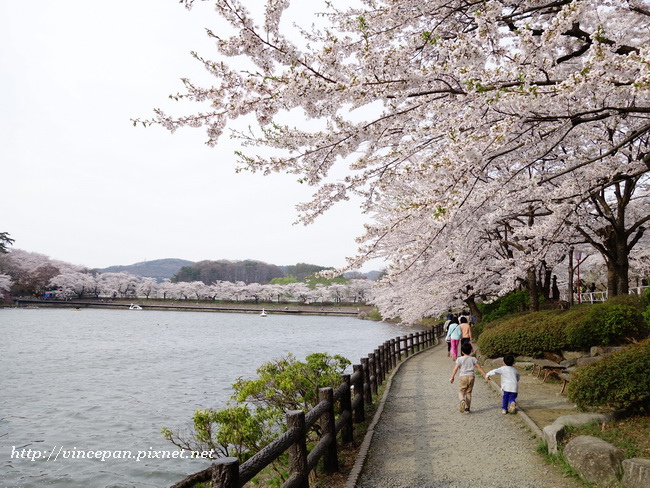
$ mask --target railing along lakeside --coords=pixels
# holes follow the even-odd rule
[[[310,412],[290,411],[286,413],[287,431],[240,465],[236,457],[220,457],[208,468],[189,476],[175,484],[170,488],[190,488],[200,482],[211,482],[213,487],[226,488],[240,488],[287,451],[289,456],[289,476],[281,488],[309,488],[309,472],[313,470],[322,457],[325,473],[332,473],[339,470],[338,451],[338,438],[344,445],[354,440],[354,425],[365,421],[367,407],[376,400],[378,390],[389,374],[401,361],[418,352],[434,345],[443,332],[441,323],[426,330],[394,338],[386,341],[366,357],[360,359],[360,364],[353,365],[353,374],[342,374],[340,386],[334,388],[321,388],[319,392],[319,402]],[[310,453],[307,448],[307,433],[317,423],[322,435]],[[338,412],[338,419],[335,413],[335,408]]]

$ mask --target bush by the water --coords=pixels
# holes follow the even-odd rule
[[[478,339],[479,348],[487,357],[497,357],[509,353],[537,357],[548,351],[575,350],[587,350],[592,346],[622,344],[634,339],[641,339],[647,336],[649,328],[642,315],[642,301],[637,297],[614,297],[604,304],[578,306],[565,311],[558,310],[521,314],[505,319],[498,320],[493,324],[486,324],[483,332]]]
[[[579,368],[568,385],[567,394],[569,399],[581,408],[594,407],[608,407],[616,409],[635,409],[648,411],[650,407],[650,338],[644,341],[627,347],[622,351],[617,352],[596,363]]]

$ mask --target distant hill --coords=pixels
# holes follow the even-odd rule
[[[160,282],[166,279],[170,279],[174,275],[182,268],[186,266],[190,266],[195,263],[191,261],[180,259],[170,258],[141,262],[124,266],[118,265],[96,270],[102,273],[125,272],[138,276],[153,278]]]
[[[126,272],[137,276],[155,278],[159,283],[166,279],[170,279],[182,271],[186,272],[190,269],[199,268],[202,263],[227,263],[236,264],[257,263],[261,265],[272,266],[285,276],[290,275],[302,281],[307,276],[319,271],[332,268],[302,263],[289,266],[277,266],[250,260],[244,261],[229,261],[223,260],[216,262],[207,261],[195,262],[187,260],[171,258],[140,262],[129,265],[117,265],[95,270],[101,273],[107,273]],[[347,273],[343,276],[350,278],[366,278],[375,281],[381,273],[377,270],[364,273],[356,272]],[[180,281],[203,280],[205,276],[183,276],[179,275]],[[244,276],[235,278],[227,277],[229,280],[238,281],[244,280]],[[256,276],[254,281],[267,282],[270,278],[262,280]],[[211,277],[206,281],[214,281],[215,277]],[[217,279],[227,279],[221,276]]]

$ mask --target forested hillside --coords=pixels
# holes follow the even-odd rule
[[[166,279],[170,279],[183,267],[192,265],[193,261],[172,258],[163,259],[141,262],[126,266],[118,265],[96,270],[102,273],[113,273],[126,272],[137,276],[153,278],[160,282]]]
[[[224,260],[213,261],[205,260],[183,267],[172,277],[172,281],[177,282],[191,282],[200,281],[206,284],[211,284],[220,281],[255,283],[265,284],[276,278],[281,278],[285,276],[280,268],[275,265],[253,260],[236,261]]]

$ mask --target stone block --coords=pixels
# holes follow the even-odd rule
[[[503,357],[498,357],[500,358],[495,358],[490,361],[492,366],[495,368],[501,367],[501,366],[505,365],[504,360],[503,362]]]
[[[565,425],[558,423],[554,423],[544,427],[542,433],[543,433],[543,437],[547,444],[547,449],[550,454],[558,454],[558,447],[559,443],[563,440],[565,433]]]
[[[563,357],[553,352],[547,351],[543,353],[544,360],[545,359],[558,363],[564,359]]]
[[[590,355],[591,357],[595,357],[605,355],[605,347],[603,346],[592,346],[590,349]]]
[[[582,351],[561,351],[562,357],[566,360],[575,360],[584,357],[588,356],[588,353],[586,353]]]
[[[624,452],[620,449],[599,438],[588,436],[578,436],[567,443],[564,449],[564,456],[570,466],[574,469],[585,479],[589,482],[604,486],[615,484],[622,476],[623,472],[622,463],[624,459]]]
[[[610,420],[609,416],[602,414],[591,414],[586,413],[582,414],[577,414],[561,416],[554,421],[553,424],[547,425],[542,432],[548,447],[548,452],[552,454],[557,454],[559,445],[563,439],[565,434],[565,427],[569,425],[574,426],[579,426],[595,422],[601,423]]]
[[[586,357],[580,358],[576,360],[578,368],[579,367],[585,366],[599,361],[600,361],[605,357],[603,356],[596,356],[594,357]]]
[[[627,459],[622,462],[623,472],[623,476],[621,482],[622,488],[645,488],[650,487],[650,459],[635,458],[631,459]]]
[[[566,359],[564,360],[559,363],[562,367],[567,368],[572,367],[577,365],[577,358],[575,359]]]

